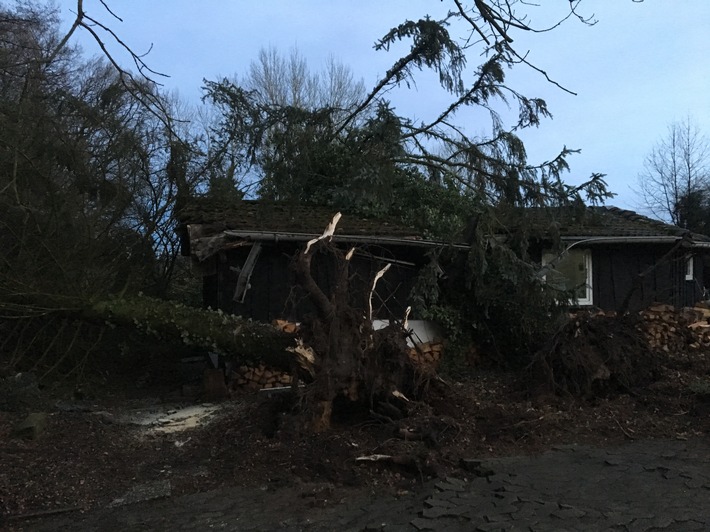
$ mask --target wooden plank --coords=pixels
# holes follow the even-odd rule
[[[260,242],[255,242],[251,248],[248,256],[240,272],[237,282],[237,286],[233,298],[233,300],[244,304],[245,297],[250,285],[251,277],[256,263],[261,252],[262,247]]]

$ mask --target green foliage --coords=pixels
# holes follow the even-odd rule
[[[706,189],[693,190],[682,195],[675,206],[675,211],[678,223],[681,227],[700,234],[710,234],[710,190]]]
[[[53,53],[59,40],[59,24],[55,10],[27,3],[14,9],[0,6],[0,167],[0,245],[4,246],[0,267],[0,308],[6,313],[41,313],[50,301],[60,306],[73,305],[73,301],[104,297],[113,293],[135,293],[141,290],[155,294],[166,294],[178,249],[174,213],[179,187],[189,181],[191,152],[188,147],[178,159],[169,131],[136,94],[167,105],[153,87],[121,75],[101,60],[86,60],[69,45]]]
[[[551,116],[544,100],[524,95],[506,85],[506,72],[521,60],[511,46],[502,18],[507,11],[487,11],[482,1],[464,19],[464,10],[440,22],[429,18],[401,23],[376,43],[376,50],[390,51],[398,41],[411,43],[359,106],[349,110],[270,101],[231,82],[207,84],[207,98],[214,102],[223,118],[217,139],[239,139],[249,170],[259,177],[255,193],[262,198],[307,204],[328,205],[351,213],[395,217],[431,238],[472,245],[469,253],[458,251],[437,256],[421,274],[412,295],[416,316],[439,321],[454,344],[477,343],[503,363],[525,362],[549,332],[555,314],[561,311],[552,292],[543,284],[540,267],[530,255],[530,244],[544,231],[526,222],[525,209],[598,202],[609,196],[602,175],[596,174],[580,186],[568,186],[562,179],[574,150],[563,148],[557,157],[540,165],[529,164],[519,130],[539,125],[540,121]],[[453,102],[429,123],[418,124],[396,113],[382,95],[395,86],[412,85],[418,72],[428,68],[438,75],[441,88],[453,96]],[[466,69],[467,49],[449,34],[449,24],[462,18],[468,22],[479,18],[489,29],[483,36],[485,60],[475,69]],[[454,125],[454,114],[467,108],[489,115],[491,125],[475,138]],[[518,109],[517,120],[506,128],[495,107],[501,103]],[[447,275],[440,279],[439,263]]]
[[[292,357],[284,351],[292,342],[290,337],[267,324],[253,322],[221,311],[204,310],[188,306],[177,302],[171,302],[145,296],[137,296],[129,298],[117,298],[98,302],[81,314],[86,320],[102,320],[109,324],[124,326],[130,324],[147,335],[166,342],[180,342],[184,345],[219,353],[243,363],[264,363],[286,370],[291,370]]]
[[[394,42],[408,39],[412,41],[410,52],[406,57],[400,60],[394,69],[395,73],[394,82],[399,83],[403,81],[414,82],[414,68],[421,71],[424,67],[434,70],[439,73],[440,83],[450,92],[459,94],[464,91],[462,75],[466,63],[466,59],[463,49],[452,40],[446,28],[447,22],[431,20],[428,16],[418,21],[407,21],[394,28],[375,44],[375,50],[388,50]]]
[[[328,206],[357,214],[395,217],[431,238],[471,243],[471,253],[442,254],[422,275],[415,296],[418,314],[441,321],[455,343],[470,338],[487,345],[500,359],[510,360],[535,347],[548,330],[549,317],[558,310],[527,251],[533,235],[526,223],[511,224],[500,214],[608,198],[603,176],[596,174],[580,186],[568,186],[562,179],[574,150],[563,148],[557,157],[540,165],[530,164],[519,133],[551,115],[541,98],[528,97],[506,85],[506,72],[525,60],[512,47],[509,32],[526,28],[509,3],[478,1],[470,7],[457,3],[458,10],[444,20],[406,21],[384,35],[374,47],[386,53],[399,41],[410,45],[367,95],[341,71],[332,70],[339,94],[330,96],[320,89],[308,100],[312,79],[298,57],[289,62],[303,77],[291,81],[299,97],[276,97],[284,88],[231,81],[205,82],[205,99],[217,118],[204,136],[174,129],[179,121],[155,116],[155,105],[167,108],[171,104],[153,86],[119,74],[102,61],[86,61],[69,46],[54,52],[59,39],[56,12],[28,4],[18,9],[0,8],[0,225],[0,308],[9,315],[51,313],[57,308],[74,310],[89,301],[105,301],[93,312],[135,318],[135,325],[150,333],[179,337],[202,348],[223,349],[229,339],[216,340],[215,330],[241,326],[222,316],[130,297],[140,291],[189,301],[191,279],[182,268],[182,287],[169,285],[177,266],[176,215],[196,191],[231,201],[247,197]],[[414,85],[420,70],[432,70],[452,101],[428,122],[417,123],[397,113],[385,96],[394,87]],[[457,113],[466,110],[475,113],[477,133],[473,136],[456,124]],[[475,39],[463,42],[449,33],[453,23],[467,23]],[[507,126],[498,111],[504,105],[518,116]],[[466,67],[472,50],[484,59],[476,68]],[[264,55],[262,74],[279,62]],[[436,262],[448,273],[444,279],[437,276]],[[124,296],[107,303],[110,293]]]

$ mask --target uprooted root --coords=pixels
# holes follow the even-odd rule
[[[580,313],[566,321],[553,336],[547,346],[535,354],[531,367],[535,382],[555,393],[579,396],[594,395],[615,390],[628,390],[645,385],[657,379],[661,368],[662,357],[651,348],[641,326],[639,317],[635,315],[613,316],[585,312]]]

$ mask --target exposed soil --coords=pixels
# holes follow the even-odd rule
[[[408,418],[392,423],[360,413],[342,414],[330,431],[316,435],[298,425],[298,418],[283,410],[283,396],[244,391],[221,404],[222,408],[204,425],[177,432],[160,433],[146,431],[145,427],[120,421],[129,411],[200,402],[181,394],[181,385],[175,374],[165,375],[155,383],[138,387],[136,375],[126,375],[90,389],[83,398],[61,390],[43,390],[32,410],[42,409],[50,414],[45,432],[36,440],[13,437],[12,430],[28,411],[0,412],[0,506],[7,517],[108,505],[136,485],[169,479],[172,496],[231,485],[251,486],[266,490],[297,485],[358,486],[399,492],[415,490],[423,480],[442,475],[464,476],[468,473],[460,469],[460,458],[480,456],[541,453],[557,444],[615,445],[631,439],[660,438],[685,438],[710,433],[710,386],[706,386],[709,366],[702,353],[666,361],[656,382],[642,388],[582,399],[531,393],[521,374],[477,371],[461,382],[437,383],[431,388],[427,404],[415,405]],[[358,456],[385,455],[395,457],[385,461],[357,461]]]

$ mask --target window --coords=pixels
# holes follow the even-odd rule
[[[685,280],[688,281],[693,281],[694,279],[694,258],[691,254],[686,257],[686,265]]]
[[[580,305],[593,305],[592,288],[592,268],[591,251],[587,249],[570,249],[561,256],[553,253],[543,253],[543,265],[552,263],[553,269],[546,274],[546,282],[555,288],[573,293],[573,304]]]

